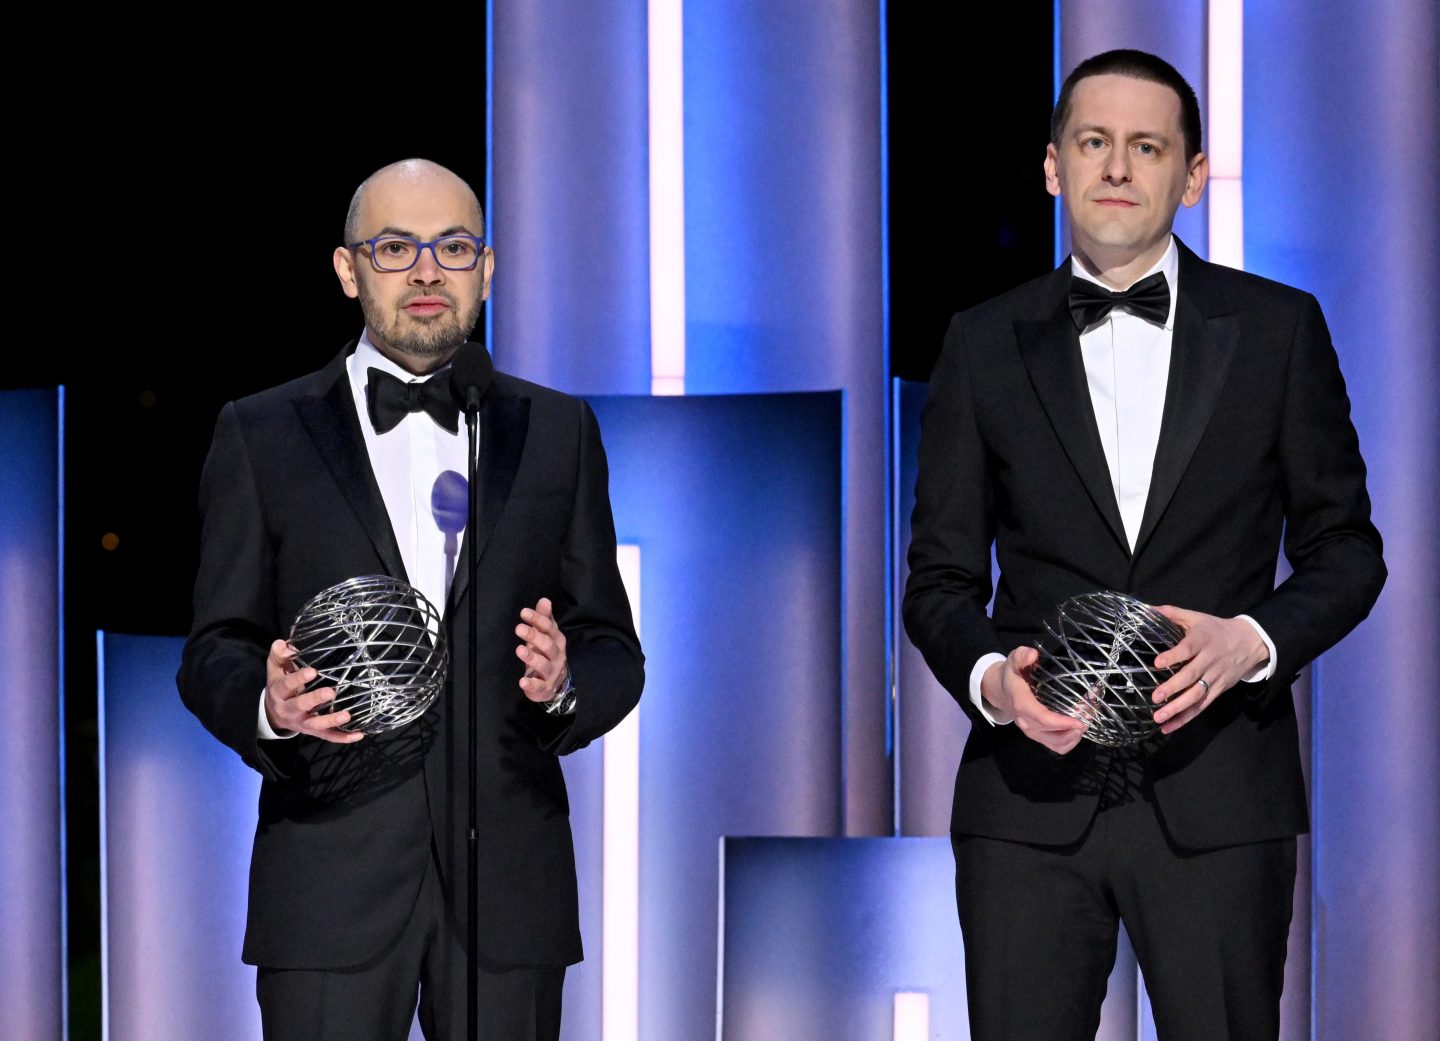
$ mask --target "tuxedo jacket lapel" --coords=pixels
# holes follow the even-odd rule
[[[387,573],[393,577],[409,581],[384,502],[369,461],[345,362],[353,347],[353,342],[325,369],[324,390],[319,396],[296,399],[295,406],[302,422],[343,496],[372,543]]]
[[[1097,427],[1076,331],[1066,303],[1071,269],[1068,261],[1055,272],[1050,315],[1040,321],[1015,321],[1015,330],[1022,358],[1041,404],[1064,451],[1113,536],[1128,550],[1128,544]]]
[[[479,499],[474,537],[467,531],[464,536],[447,609],[453,609],[467,590],[470,580],[509,497],[517,474],[528,432],[530,400],[492,388],[482,404],[479,416],[479,456],[478,465]]]
[[[1164,515],[1214,411],[1239,336],[1238,321],[1222,301],[1211,298],[1207,265],[1182,245],[1179,289],[1165,402],[1150,485],[1135,550],[1138,555]]]

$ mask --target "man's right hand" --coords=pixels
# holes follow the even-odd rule
[[[1085,728],[1084,722],[1046,708],[1035,697],[1028,678],[1028,672],[1037,662],[1039,654],[1037,648],[1022,646],[1012,650],[1004,662],[996,662],[987,669],[981,679],[981,696],[990,707],[997,722],[1004,723],[1014,722],[1024,735],[1060,755],[1070,752],[1078,745]]]
[[[349,720],[350,714],[345,710],[322,715],[312,714],[321,706],[334,699],[334,688],[325,687],[306,692],[304,687],[318,675],[313,668],[296,669],[295,661],[298,652],[284,640],[277,640],[271,645],[266,664],[265,710],[270,725],[278,733],[288,731],[305,734],[335,743],[355,743],[365,736],[360,732],[351,733],[333,729]]]

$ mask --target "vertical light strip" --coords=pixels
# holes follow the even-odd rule
[[[685,276],[683,115],[683,31],[682,0],[648,0],[648,58],[650,293],[652,394],[677,396],[685,392]]]
[[[70,1035],[68,842],[66,681],[65,574],[65,459],[66,387],[62,385],[57,388],[57,515],[56,528],[57,550],[57,639],[58,717],[59,871],[61,1040],[68,1041]]]
[[[493,246],[495,240],[494,221],[494,70],[494,0],[487,0],[485,8],[485,182],[483,190],[485,230],[485,241]],[[487,301],[484,307],[484,343],[492,355],[495,350],[493,320],[494,306],[492,301]]]
[[[604,737],[603,770],[602,950],[602,1041],[638,1041],[639,778],[639,707]],[[639,545],[624,544],[617,546],[617,564],[628,595],[637,635],[641,627],[641,561]]]
[[[1063,82],[1062,45],[1062,0],[1054,0],[1052,12],[1052,107],[1057,101]],[[1068,254],[1065,238],[1065,217],[1062,197],[1055,197],[1053,205],[1053,228],[1054,262],[1057,267],[1063,262]]]
[[[1208,88],[1209,124],[1207,130],[1210,169],[1209,194],[1209,260],[1239,269],[1244,268],[1243,213],[1243,0],[1210,0],[1208,7]]]
[[[930,1019],[929,996],[927,992],[895,992],[893,1000],[893,1026],[892,1037],[893,1041],[930,1041]]]
[[[99,819],[100,927],[101,988],[100,1003],[102,1041],[110,1041],[110,973],[108,863],[106,723],[106,684],[105,633],[96,630],[96,647],[98,763],[97,768],[99,783],[98,813]]]

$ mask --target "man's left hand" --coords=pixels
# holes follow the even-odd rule
[[[520,614],[522,621],[514,632],[524,642],[516,648],[517,656],[526,664],[526,670],[519,684],[527,699],[539,703],[552,701],[559,691],[567,672],[566,639],[554,619],[552,602],[547,598],[541,598],[533,608],[523,608]]]
[[[1153,716],[1164,734],[1170,734],[1195,718],[1221,694],[1268,661],[1268,650],[1253,626],[1240,618],[1224,618],[1170,606],[1160,606],[1155,609],[1182,628],[1185,634],[1175,646],[1156,657],[1155,666],[1161,669],[1180,668],[1154,692],[1152,700],[1162,705]]]

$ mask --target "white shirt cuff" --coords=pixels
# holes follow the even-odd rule
[[[264,740],[282,740],[296,737],[296,732],[290,731],[282,733],[277,731],[270,725],[265,708],[265,691],[262,690],[258,707],[257,738]]]
[[[970,700],[986,721],[995,726],[1009,725],[996,720],[981,693],[981,683],[984,674],[992,664],[1002,663],[1006,660],[1005,656],[995,653],[989,653],[978,660],[970,675],[969,688]]]
[[[1269,656],[1267,662],[1252,673],[1242,678],[1242,682],[1264,682],[1270,680],[1276,672],[1277,654],[1275,646],[1263,628],[1251,617],[1244,614],[1235,616],[1245,621],[1252,627],[1264,644]]]

